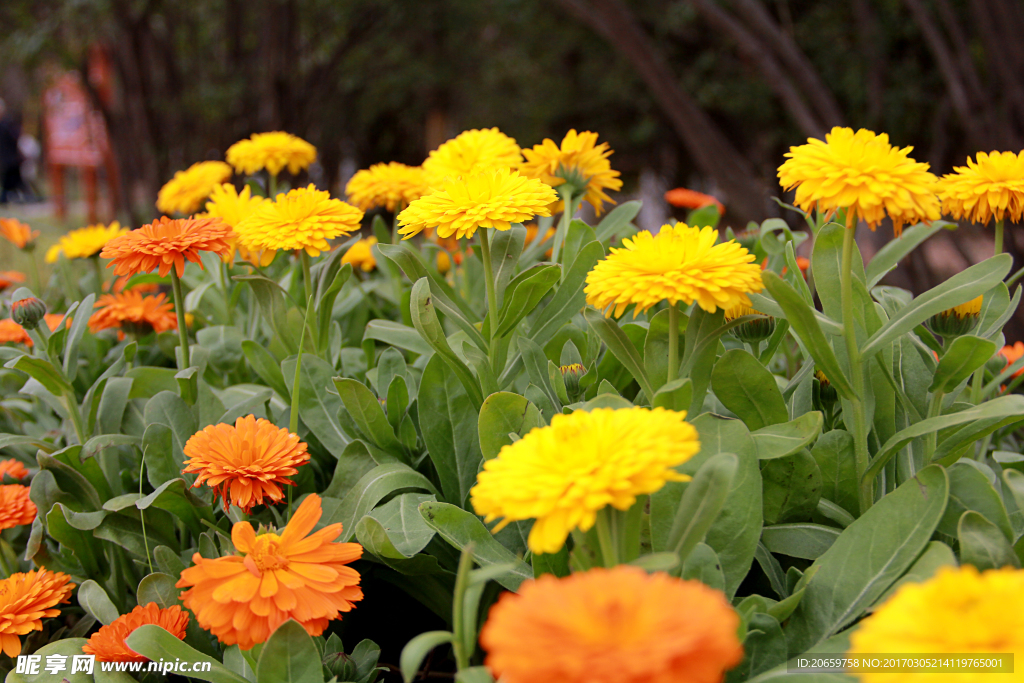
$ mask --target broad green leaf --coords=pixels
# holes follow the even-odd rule
[[[669,309],[664,309],[651,318],[644,343],[644,367],[653,387],[663,387],[667,381],[668,362],[669,326],[668,322],[670,313]],[[677,326],[677,331],[680,351],[682,349],[688,318],[685,314],[680,314]],[[682,353],[677,357],[681,364]],[[688,409],[689,401],[683,409]],[[675,370],[677,378],[679,368]]]
[[[338,457],[333,476],[329,485],[321,494],[322,496],[342,499],[360,479],[377,465],[372,456],[366,444],[360,440],[351,442]]]
[[[887,590],[872,606],[869,611],[874,611],[888,600],[899,588],[908,583],[919,583],[930,579],[941,567],[946,566],[957,567],[957,559],[950,547],[939,541],[931,541],[921,555],[902,577]]]
[[[175,585],[177,578],[160,572],[150,574],[143,579],[138,586],[137,597],[139,604],[144,605],[154,601],[162,610],[178,604],[180,591]]]
[[[321,657],[313,640],[305,628],[292,618],[278,627],[262,647],[256,668],[257,680],[278,683],[323,683],[324,679]]]
[[[326,501],[335,499],[324,499],[324,515],[317,525],[318,529],[339,522],[343,524],[342,541],[353,538],[356,523],[382,500],[393,493],[402,490],[421,490],[437,494],[436,490],[429,480],[421,474],[401,463],[390,463],[378,466],[363,476],[338,504],[329,509]]]
[[[711,547],[704,543],[698,543],[689,554],[684,564],[676,571],[683,580],[697,580],[716,590],[725,592],[725,579],[720,561],[717,555]],[[674,553],[659,553],[659,555],[667,555],[674,556]]]
[[[768,460],[787,456],[809,446],[819,435],[823,426],[823,418],[821,413],[817,411],[805,413],[796,419],[791,421],[761,428],[751,433],[756,448],[757,456],[760,460]]]
[[[816,560],[832,547],[840,535],[840,530],[832,527],[811,523],[790,523],[763,527],[762,542],[771,552],[803,559]]]
[[[921,470],[915,479],[908,481],[879,501],[839,535],[834,544],[814,562],[817,572],[807,586],[807,592],[788,622],[787,633],[791,652],[804,652],[821,643],[857,619],[912,565],[928,543],[944,512],[948,498],[948,479],[941,467],[931,466]]]
[[[736,668],[730,671],[726,679],[727,683],[734,681],[746,681],[759,674],[785,663],[788,656],[786,638],[778,619],[770,614],[758,612],[752,615],[747,625],[746,637],[743,642],[744,659]]]
[[[816,509],[823,485],[821,473],[813,457],[807,449],[801,449],[796,452],[781,458],[765,461],[762,467],[764,523],[773,525],[791,521],[808,521]]]
[[[167,464],[170,471],[162,472],[161,477],[170,474],[174,477],[181,476],[185,458],[183,450],[185,444],[197,430],[197,424],[194,412],[176,392],[162,391],[148,401],[144,411],[144,419],[147,426],[147,433],[155,425],[162,425],[170,430],[170,453],[164,455],[169,457]],[[154,472],[159,472],[155,462],[147,463],[151,469],[149,476],[152,483]],[[185,475],[190,483],[194,481],[195,475]],[[156,487],[167,479],[161,479],[153,483]],[[143,448],[147,448],[147,440],[144,435]]]
[[[448,631],[432,631],[422,633],[410,640],[402,650],[400,658],[400,668],[405,683],[410,683],[416,676],[423,661],[432,650],[441,645],[454,642],[455,635]]]
[[[241,331],[233,326],[218,325],[204,328],[196,332],[197,343],[209,351],[209,361],[212,367],[222,372],[226,372],[235,368],[242,360],[244,353],[242,347],[244,337]]]
[[[333,383],[347,411],[363,434],[378,447],[401,456],[404,451],[380,403],[367,386],[356,380],[340,377],[333,377]]]
[[[861,351],[864,358],[869,358],[886,344],[911,331],[934,315],[947,309],[967,302],[983,294],[1005,278],[1012,265],[1012,258],[1007,254],[1001,254],[972,266],[951,277],[943,283],[916,297],[910,304],[903,308],[870,337]],[[826,375],[831,377],[826,368]]]
[[[839,283],[842,269],[842,246],[847,228],[837,223],[826,223],[815,236],[811,258],[811,271],[818,286],[817,291],[824,314],[835,320],[842,319]],[[863,261],[855,241],[851,260],[853,277],[861,282],[865,280]]]
[[[978,512],[1003,532],[1008,542],[1013,542],[1014,536],[1006,508],[1000,495],[982,472],[978,468],[967,462],[958,462],[947,469],[950,485],[949,503],[937,530],[954,538],[958,532],[958,525],[964,512],[968,510]]]
[[[426,502],[435,502],[435,495],[420,493],[405,493],[372,510],[364,520],[368,518],[378,522],[386,532],[392,548],[400,554],[400,559],[410,558],[424,549],[433,537],[435,533],[424,521],[419,512],[419,504]]]
[[[811,453],[817,463],[822,476],[822,497],[835,503],[845,510],[859,510],[859,498],[853,438],[849,433],[843,430],[834,430],[821,435],[811,449]]]
[[[507,291],[507,285],[515,273],[526,238],[526,229],[520,224],[515,224],[507,231],[493,231],[490,246],[490,251],[495,287],[499,306],[503,306],[503,298]]]
[[[597,241],[584,244],[569,267],[548,304],[537,314],[527,336],[537,344],[543,346],[556,334],[559,329],[585,306],[585,295],[584,291],[587,275],[604,255],[604,249]]]
[[[664,384],[655,394],[651,403],[653,407],[660,407],[679,412],[688,410],[692,402],[693,386],[691,378],[683,378]]]
[[[89,613],[104,625],[109,625],[120,616],[118,611],[103,588],[94,580],[88,579],[79,586],[78,595],[79,604]]]
[[[60,370],[44,359],[26,355],[22,355],[5,363],[4,368],[17,370],[23,372],[39,382],[44,388],[56,397],[60,397],[72,390],[71,386],[63,376]]]
[[[1008,566],[1019,568],[1020,562],[1010,543],[998,527],[979,513],[972,510],[965,511],[959,520],[957,536],[960,544],[961,563],[973,565],[980,571]]]
[[[450,504],[439,502],[425,502],[420,505],[420,512],[428,525],[450,544],[460,550],[472,542],[474,560],[482,566],[511,563],[514,568],[509,570],[500,577],[496,577],[496,581],[509,590],[517,590],[522,581],[533,577],[532,569],[496,540],[476,515]]]
[[[784,400],[773,375],[751,354],[741,349],[732,349],[723,354],[712,371],[711,382],[715,395],[726,407],[744,421],[748,428],[754,431],[770,425],[786,422],[789,416]]]
[[[965,335],[956,338],[949,346],[941,357],[932,382],[929,391],[934,392],[950,393],[976,370],[984,365],[994,354],[997,346],[992,341],[969,335]]]
[[[336,454],[344,451],[351,439],[343,432],[338,416],[343,404],[339,396],[331,390],[333,386],[332,380],[336,373],[333,367],[322,359],[311,353],[304,353],[301,360],[299,395],[299,414],[302,422],[329,452]],[[290,357],[281,363],[282,374],[291,382],[295,375],[296,358]]]
[[[539,409],[526,398],[512,392],[498,392],[488,397],[481,408],[478,421],[478,430],[481,454],[485,460],[495,457],[503,446],[513,443],[511,433],[522,437],[531,430],[545,425]]]
[[[921,223],[903,230],[902,234],[899,238],[890,240],[873,256],[866,268],[867,285],[869,289],[875,286],[885,275],[896,267],[903,258],[909,254],[927,239],[943,228],[953,227],[955,225],[941,220],[928,223]]]
[[[79,349],[83,336],[88,328],[88,324],[91,314],[74,316],[65,341],[63,369],[64,376],[71,382],[75,380],[78,371]],[[78,309],[82,311],[92,312],[96,296],[90,293],[82,301]]]
[[[550,265],[537,265],[523,272],[511,281],[498,317],[497,336],[504,337],[517,326],[520,321],[536,307],[559,279],[561,272],[561,267],[555,263]]]
[[[363,338],[376,340],[410,351],[419,355],[428,355],[433,351],[414,328],[389,320],[375,319],[367,323]]]
[[[684,490],[667,538],[665,548],[675,553],[681,561],[685,563],[690,553],[697,544],[703,542],[706,535],[722,508],[728,496],[730,487],[738,469],[739,461],[737,456],[731,453],[717,453],[703,463]]]
[[[599,242],[605,242],[614,236],[628,230],[632,232],[630,223],[639,213],[642,203],[639,199],[622,203],[607,214],[595,228],[596,235]]]
[[[82,646],[89,642],[84,638],[67,638],[48,643],[33,653],[41,657],[39,664],[39,673],[30,675],[17,673],[12,669],[6,676],[5,683],[52,683],[56,681],[70,683],[94,683],[94,676],[80,671],[71,675],[72,659],[75,655],[83,655]],[[52,674],[46,670],[47,657],[57,655],[65,657],[67,668],[59,674]],[[233,681],[230,683],[244,683],[244,681]],[[98,663],[93,669],[100,669]],[[114,683],[122,683],[121,680]]]
[[[140,499],[135,503],[135,507],[140,510],[145,510],[151,506],[170,512],[183,521],[194,534],[198,535],[205,530],[203,520],[213,524],[214,520],[211,506],[198,498],[193,493],[188,483],[183,478],[177,478],[165,482],[159,486],[150,494]]]
[[[633,344],[615,321],[604,316],[599,312],[588,308],[584,313],[585,318],[588,324],[607,346],[609,350],[630,373],[639,384],[648,400],[654,395],[654,391],[643,365],[643,361]]]

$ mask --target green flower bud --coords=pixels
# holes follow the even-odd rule
[[[11,318],[26,330],[34,330],[43,319],[46,312],[46,305],[39,299],[35,297],[31,297],[15,301],[11,306]]]
[[[343,682],[354,681],[357,674],[357,666],[355,661],[349,656],[342,651],[326,655],[323,660],[323,665],[327,670],[331,676],[336,676],[338,680]]]
[[[838,400],[838,395],[836,390],[822,371],[818,370],[815,373],[816,380],[813,390],[813,401],[816,406],[826,411],[832,408]]]
[[[977,325],[984,297],[980,296],[964,304],[943,311],[931,317],[925,324],[928,329],[945,340],[950,340],[968,333]]]
[[[573,400],[581,394],[579,382],[581,377],[586,374],[586,369],[581,363],[574,363],[569,365],[560,366],[560,369],[568,396]]]
[[[732,332],[735,337],[744,342],[754,344],[766,340],[771,337],[775,330],[776,324],[774,317],[766,315],[746,305],[741,304],[725,310],[725,318],[726,322],[748,315],[759,315],[764,317],[743,323],[733,328]]]

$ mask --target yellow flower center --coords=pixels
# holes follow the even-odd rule
[[[280,538],[277,534],[269,533],[257,537],[253,549],[246,557],[245,563],[251,572],[261,576],[264,572],[284,569],[288,567],[289,561],[286,556],[279,554],[279,544]]]

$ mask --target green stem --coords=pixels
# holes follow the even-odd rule
[[[391,244],[398,244],[402,238],[398,235],[399,225],[398,217],[404,208],[404,202],[399,202],[395,209],[393,216],[392,235]]]
[[[222,261],[219,267],[219,280],[224,300],[224,305],[226,320],[226,324],[230,326],[234,326],[234,318],[230,300],[230,296],[228,288],[228,281],[229,275],[228,271],[229,265]]]
[[[181,352],[179,359],[179,370],[183,370],[190,367],[189,345],[185,315],[184,299],[181,282],[175,268],[170,270],[177,322]]]
[[[4,573],[4,578],[9,578],[14,573],[15,573],[9,565],[7,561],[3,546],[9,547],[6,541],[0,539],[0,563],[0,568]]]
[[[85,444],[87,439],[83,420],[76,397],[73,390],[64,393],[64,402],[72,421],[75,432],[80,444]]]
[[[560,223],[555,235],[552,250],[552,262],[557,263],[560,261],[562,246],[567,236],[569,227],[574,213],[574,205],[571,195],[571,190],[566,191],[567,196],[562,196],[564,208],[560,219]]]
[[[305,291],[305,298],[307,302],[313,295],[313,284],[311,272],[311,259],[308,253],[303,248],[300,252],[300,258],[302,266]]]
[[[465,628],[464,620],[464,604],[465,594],[469,586],[469,577],[473,565],[472,544],[467,544],[462,553],[458,567],[454,590],[453,611],[452,618],[454,638],[453,644],[453,651],[456,661],[457,671],[462,671],[470,667],[470,658],[471,654],[464,645],[467,641],[463,632]]]
[[[153,573],[152,561],[148,544],[148,540],[144,518],[144,510],[139,509],[143,537],[150,573]],[[144,450],[140,461],[139,484],[139,493],[140,499],[142,498],[143,488],[143,478],[145,458],[145,450]]]
[[[998,219],[995,224],[995,238],[994,255],[1000,255],[1003,251],[1003,247],[1004,223],[1003,219]]]
[[[269,178],[268,181],[268,198],[272,200],[276,200],[277,190],[277,174],[268,174]]]
[[[679,334],[678,327],[678,322],[679,314],[678,307],[676,302],[671,302],[668,309],[669,313],[668,362],[667,380],[666,383],[670,383],[675,380],[679,369],[678,348],[678,338]],[[653,401],[654,397],[648,397],[649,401]]]
[[[78,301],[82,298],[72,273],[70,261],[65,257],[61,256],[58,261],[58,267],[61,271],[63,277],[65,281],[67,289],[65,293],[67,297],[70,301]]]
[[[496,333],[498,325],[498,311],[496,291],[490,252],[488,229],[482,228],[478,230],[480,236],[481,253],[485,274],[485,284],[488,307],[488,315],[490,336],[489,347],[492,364],[496,363],[498,337]]]
[[[104,280],[103,275],[103,270],[97,255],[89,258],[92,263],[93,268],[97,282],[97,297],[102,296]]]
[[[619,565],[618,546],[616,538],[612,531],[611,508],[607,506],[597,512],[596,519],[596,529],[601,551],[603,564],[607,569]]]
[[[33,292],[39,297],[43,299],[42,282],[38,265],[34,250],[28,252],[31,270],[31,274],[33,286]]]
[[[847,228],[844,232],[841,273],[841,294],[843,334],[846,344],[849,367],[855,395],[850,400],[853,412],[853,428],[855,463],[859,485],[860,514],[864,514],[873,504],[873,481],[863,481],[863,475],[867,472],[870,462],[870,455],[868,449],[868,426],[863,401],[865,388],[861,358],[857,344],[855,324],[852,278],[852,259],[855,243],[856,226]]]
[[[945,393],[941,391],[936,391],[932,396],[928,409],[926,419],[941,416],[942,404]],[[925,465],[930,464],[934,456],[937,445],[937,432],[933,431],[925,436],[925,452],[923,461]]]

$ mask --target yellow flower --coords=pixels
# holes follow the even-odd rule
[[[698,228],[680,224],[663,226],[656,236],[644,230],[630,239],[623,240],[623,248],[612,248],[609,256],[596,264],[587,277],[586,295],[588,303],[599,309],[612,311],[618,318],[630,304],[635,304],[634,317],[661,301],[695,303],[707,312],[714,313],[718,308],[729,309],[738,305],[750,305],[748,293],[762,291],[761,269],[754,261],[755,257],[733,240],[716,245],[718,233],[709,227]]]
[[[197,211],[215,187],[229,180],[232,174],[231,167],[226,163],[219,161],[205,161],[194,164],[185,170],[176,172],[173,178],[160,189],[156,205],[158,210],[169,215],[175,213],[186,215]]]
[[[555,415],[549,426],[534,429],[517,442],[503,447],[496,458],[486,461],[471,492],[471,501],[477,513],[486,516],[486,522],[504,518],[494,531],[498,531],[512,521],[536,518],[528,539],[528,547],[535,553],[555,553],[561,548],[572,529],[588,530],[595,524],[597,512],[608,505],[620,510],[628,510],[639,496],[657,491],[668,481],[685,481],[690,478],[673,469],[694,456],[701,449],[696,430],[684,420],[685,412],[639,408],[616,410],[606,408]]]
[[[239,193],[231,183],[225,183],[214,188],[206,205],[206,216],[219,218],[233,230],[243,220],[252,214],[258,208],[269,200],[263,197],[251,195],[251,189],[247,184]],[[242,259],[266,267],[272,262],[276,252],[268,250],[262,252],[249,250],[243,245],[239,244],[237,234],[232,233],[229,242],[231,249],[221,257],[226,264],[234,262],[236,249]]]
[[[428,228],[436,228],[438,237],[472,237],[478,228],[491,228],[504,231],[509,229],[512,223],[520,223],[536,215],[549,216],[552,203],[557,200],[557,195],[552,188],[538,180],[525,178],[517,172],[506,168],[479,173],[463,178],[447,177],[435,191],[413,202],[398,215],[399,224],[403,226],[399,231],[406,239]]]
[[[855,227],[857,220],[865,220],[873,231],[888,213],[893,222],[895,235],[901,235],[902,225],[940,219],[939,203],[935,194],[936,177],[928,171],[928,164],[918,162],[909,156],[912,146],[901,149],[890,146],[888,136],[861,129],[854,133],[852,129],[836,127],[825,136],[826,140],[809,139],[807,144],[794,147],[785,155],[789,159],[777,169],[781,185],[786,191],[796,187],[795,204],[807,213],[816,208],[825,211],[829,217],[839,209],[846,209],[846,227]]]
[[[432,187],[439,185],[444,178],[466,176],[481,172],[516,167],[522,161],[521,151],[515,140],[502,133],[497,128],[468,130],[448,141],[430,153],[422,165],[428,184]]]
[[[522,152],[526,160],[519,165],[519,170],[528,177],[539,179],[555,188],[567,183],[573,188],[573,196],[582,195],[594,208],[599,216],[605,202],[616,203],[605,193],[606,189],[619,190],[622,185],[619,172],[612,170],[608,158],[612,153],[607,142],[597,145],[598,134],[590,131],[577,134],[576,129],[571,129],[565,136],[560,146],[550,139]]]
[[[351,246],[343,256],[341,260],[342,264],[352,264],[353,268],[360,268],[365,272],[371,272],[376,266],[376,261],[371,249],[378,241],[376,237],[372,237],[361,239]]]
[[[892,673],[859,674],[860,680],[871,683],[900,683],[911,679],[916,683],[973,683],[980,680],[1024,681],[1024,668],[1021,663],[1024,652],[1024,571],[1007,568],[980,573],[972,566],[966,565],[960,568],[944,567],[932,578],[922,583],[906,583],[873,614],[863,621],[851,636],[850,655],[899,653],[927,655],[1009,653],[1015,654],[1015,673],[1011,675],[967,673],[916,674]]]
[[[345,191],[350,203],[365,211],[378,207],[384,207],[388,212],[393,212],[419,198],[428,191],[422,167],[412,167],[396,162],[374,164],[368,169],[357,171],[347,184]]]
[[[966,218],[974,223],[987,224],[993,217],[998,221],[1008,217],[1011,222],[1019,222],[1024,214],[1024,150],[1019,155],[1009,152],[977,153],[977,163],[968,158],[966,167],[954,167],[955,173],[944,175],[938,182],[938,193],[942,203],[942,209],[956,219]]]
[[[108,226],[97,224],[72,231],[61,237],[57,244],[50,247],[46,252],[45,259],[46,263],[55,263],[62,254],[68,259],[85,258],[93,256],[100,252],[109,241],[121,235],[126,234],[129,230],[120,226],[119,222],[115,221]]]
[[[358,229],[364,212],[339,200],[331,198],[328,192],[318,190],[311,184],[305,188],[298,188],[277,196],[276,201],[264,203],[234,228],[242,245],[252,250],[295,250],[304,249],[310,256],[316,256],[330,248],[327,240],[343,235],[347,235]]]
[[[949,310],[958,317],[962,318],[969,316],[975,316],[979,314],[981,310],[983,302],[983,295],[979,295],[979,296],[963,304],[956,306]]]
[[[301,138],[285,132],[268,132],[253,135],[249,138],[237,142],[227,150],[226,159],[239,173],[249,175],[265,169],[273,176],[277,176],[286,166],[293,176],[306,168],[316,160],[317,156],[316,148]]]

